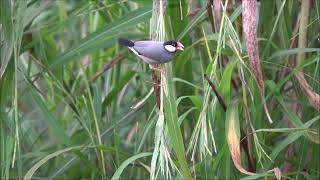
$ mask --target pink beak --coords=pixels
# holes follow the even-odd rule
[[[179,51],[184,51],[184,47],[182,43],[178,41],[177,44],[176,50]]]

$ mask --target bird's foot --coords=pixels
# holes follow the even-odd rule
[[[150,65],[150,69],[152,69],[152,70],[160,72],[162,75],[165,75],[165,68],[163,67],[158,68],[158,66],[156,66]]]

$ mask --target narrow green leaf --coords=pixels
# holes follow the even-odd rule
[[[47,106],[45,101],[43,99],[36,91],[34,87],[29,82],[29,88],[32,96],[35,101],[40,109],[44,117],[46,117],[46,121],[48,122],[50,128],[55,136],[59,142],[65,145],[71,145],[71,141],[67,135],[64,130],[60,125],[58,119],[55,118],[49,110]]]
[[[189,109],[187,109],[189,110],[183,113],[183,114],[179,116],[178,123],[179,121],[179,127],[181,125],[184,120],[185,120],[188,115],[189,114],[193,111],[197,109],[198,108],[193,107]]]
[[[272,129],[261,129],[255,130],[255,134],[257,132],[273,132],[282,133],[291,132],[304,131],[308,131],[308,129],[306,128],[276,128]]]
[[[129,71],[122,77],[121,78],[117,84],[111,91],[104,100],[103,103],[102,107],[106,107],[107,106],[116,98],[118,94],[122,89],[130,80],[135,74],[135,72],[133,71]]]
[[[32,177],[35,172],[44,164],[51,159],[60,155],[67,152],[75,149],[78,149],[82,146],[76,146],[74,147],[68,148],[61,150],[57,151],[46,156],[31,167],[25,175],[24,178],[24,180],[31,180]]]
[[[56,68],[63,65],[68,63],[72,60],[76,60],[76,57],[80,57],[87,53],[89,53],[99,49],[105,48],[116,43],[117,39],[125,32],[129,33],[129,28],[136,26],[138,23],[142,22],[146,19],[151,15],[151,6],[146,6],[144,7],[129,13],[121,18],[107,25],[103,28],[89,35],[85,38],[80,41],[79,45],[78,45],[59,56],[55,61],[55,62],[50,65],[49,69]]]
[[[102,112],[102,106],[101,108],[102,102],[101,89],[95,84],[93,87],[94,99],[93,97],[94,108],[96,116],[98,119],[99,122]]]
[[[125,168],[130,164],[136,160],[140,158],[147,157],[147,156],[151,156],[153,154],[151,153],[142,153],[132,156],[126,160],[119,166],[117,170],[114,174],[111,179],[113,180],[120,179],[120,176]]]
[[[290,133],[290,135],[285,139],[280,142],[273,150],[270,156],[274,161],[278,154],[290,144],[295,141],[303,135],[304,135],[305,132],[303,131],[300,131],[296,132]],[[301,128],[309,128],[312,124],[320,119],[320,116],[318,116],[314,118],[303,124]]]
[[[279,103],[283,109],[283,111],[290,121],[297,127],[303,126],[301,125],[303,124],[302,122],[298,116],[289,110],[288,109],[281,94],[280,95],[279,89],[275,83],[273,81],[269,80],[270,81],[265,81],[266,84],[273,93]]]
[[[202,90],[202,88],[201,87],[194,84],[190,82],[180,78],[174,77],[173,80],[175,82],[180,82],[190,86],[196,89]]]
[[[242,5],[239,6],[235,9],[230,17],[230,20],[232,23],[241,15],[242,11]]]
[[[12,18],[10,8],[11,5],[10,0],[2,0],[0,6],[1,4],[0,11],[1,15],[0,19],[1,23],[0,29],[1,28],[0,34],[1,46],[1,58],[0,65],[1,63],[0,70],[0,79],[2,79],[2,77],[10,60],[13,51],[14,39],[13,21]]]
[[[224,71],[220,82],[220,87],[222,95],[226,101],[226,103],[229,103],[231,99],[231,80],[233,71],[235,64],[239,61],[231,61],[227,66]]]
[[[318,52],[320,52],[320,48],[294,48],[292,49],[285,50],[281,51],[278,51],[270,56],[268,59],[269,60],[276,58],[280,58],[284,56],[287,56],[300,53]]]
[[[164,102],[165,112],[166,124],[173,148],[174,151],[180,165],[181,171],[182,174],[185,179],[192,179],[188,166],[188,165],[185,154],[185,149],[182,135],[179,127],[178,120],[178,116],[176,103],[174,95],[174,91],[172,78],[169,78],[173,75],[169,75],[168,70],[170,69],[170,65],[166,63],[167,75],[166,82],[167,86],[167,90],[164,96]]]
[[[179,35],[177,39],[179,40],[181,39],[192,29],[206,17],[207,13],[207,12],[206,8],[202,8],[198,13],[192,20]]]
[[[204,101],[198,96],[189,96],[189,98],[196,107],[197,109],[201,109],[202,105],[202,101]]]

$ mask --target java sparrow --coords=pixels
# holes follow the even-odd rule
[[[136,41],[132,41],[125,38],[119,38],[117,42],[121,45],[126,46],[135,54],[145,62],[149,64],[161,64],[166,63],[172,60],[174,56],[177,51],[181,51],[185,50],[183,44],[178,41],[174,41],[160,42],[148,40]]]

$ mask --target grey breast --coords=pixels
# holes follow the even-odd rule
[[[166,51],[164,47],[162,42],[150,41],[136,41],[135,43],[134,41],[134,46],[133,48],[141,55],[156,61],[159,63],[164,63],[172,60],[174,53],[173,53]]]

